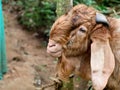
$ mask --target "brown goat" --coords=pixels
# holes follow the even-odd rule
[[[87,80],[91,79],[92,80],[93,88],[96,90],[120,90],[120,51],[119,53],[120,47],[120,20],[108,17],[106,18],[100,15],[100,20],[96,20],[99,18],[96,19],[97,14],[96,10],[90,7],[88,7],[84,5],[77,5],[71,10],[66,14],[60,17],[54,24],[51,30],[50,35],[50,39],[48,44],[47,51],[50,55],[57,57],[59,57],[58,70],[58,76],[62,79],[67,79],[71,73],[76,72],[83,78],[87,79]]]

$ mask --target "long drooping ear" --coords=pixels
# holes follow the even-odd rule
[[[93,86],[95,90],[103,90],[105,87],[107,83],[109,78],[113,71],[115,66],[115,61],[113,53],[109,44],[109,36],[107,32],[101,33],[101,34],[99,33],[103,31],[100,30],[100,32],[95,33],[94,34],[91,39],[92,39],[91,50],[91,73]],[[98,33],[98,35],[96,34]]]
[[[100,13],[96,13],[96,23],[100,23],[103,24],[107,26],[109,26],[109,24],[106,17],[102,14]]]

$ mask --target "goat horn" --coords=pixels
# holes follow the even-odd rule
[[[100,13],[96,13],[96,23],[101,23],[105,25],[109,26],[109,24],[106,18],[103,14]]]

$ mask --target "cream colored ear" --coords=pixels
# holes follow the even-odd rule
[[[91,70],[92,80],[93,86],[95,90],[103,90],[105,87],[107,83],[109,78],[113,71],[115,66],[115,61],[114,56],[111,49],[109,44],[109,40],[103,41],[99,41],[101,40],[94,39],[92,44],[91,47]]]

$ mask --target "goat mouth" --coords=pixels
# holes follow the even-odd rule
[[[56,50],[58,51],[49,51],[52,53],[57,53],[62,51],[60,50]]]
[[[47,53],[54,57],[60,57],[62,53],[62,50],[53,51],[47,50]]]

